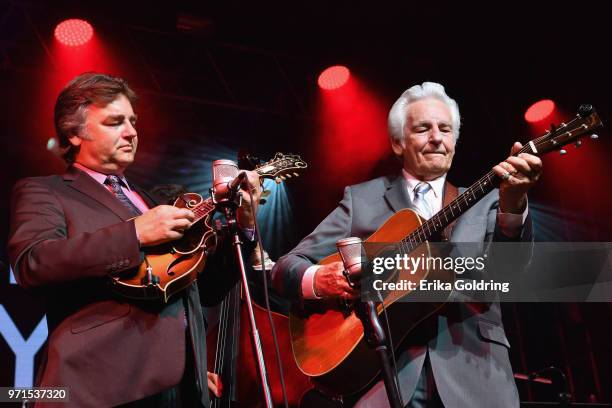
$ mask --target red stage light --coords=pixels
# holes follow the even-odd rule
[[[534,123],[539,122],[545,119],[551,115],[555,108],[555,103],[549,99],[541,100],[531,105],[527,110],[524,116],[526,121],[530,123]]]
[[[322,89],[331,90],[337,89],[341,87],[346,84],[350,76],[350,72],[348,68],[344,66],[339,65],[328,68],[321,73],[318,79],[318,84]]]
[[[57,25],[54,34],[57,40],[62,44],[73,47],[82,45],[88,42],[93,37],[93,28],[87,21],[78,19],[70,19],[64,21]]]

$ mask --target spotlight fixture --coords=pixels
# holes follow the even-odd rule
[[[350,76],[350,72],[348,68],[344,66],[340,65],[336,65],[328,68],[323,71],[320,75],[318,79],[318,84],[322,89],[329,90],[334,90],[339,88],[346,84]]]
[[[555,102],[549,99],[544,99],[546,100],[541,100],[531,105],[526,111],[524,116],[526,121],[530,123],[536,123],[541,121],[549,117],[555,109]]]
[[[87,21],[79,19],[69,19],[60,23],[56,26],[54,34],[56,39],[61,43],[67,46],[74,47],[83,45],[90,41],[93,36],[93,27]]]

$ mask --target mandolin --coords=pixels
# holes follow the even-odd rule
[[[325,301],[322,310],[309,314],[296,311],[290,314],[290,327],[294,356],[300,369],[311,378],[317,388],[330,396],[347,396],[358,392],[376,379],[380,371],[377,355],[366,345],[362,323],[353,310],[335,300]],[[426,222],[410,209],[398,211],[364,242],[397,243],[413,256],[429,255],[427,241],[434,239],[448,226],[498,185],[499,180],[494,171],[490,171]],[[539,156],[558,149],[570,143],[581,144],[581,138],[604,125],[591,105],[582,105],[573,120],[550,129],[544,135],[529,142],[517,153],[527,153]],[[446,298],[437,303],[397,302],[415,294],[408,290],[387,291],[383,303],[378,305],[378,315],[382,312],[382,304],[387,309],[393,344],[398,345],[422,321],[433,314],[444,305]],[[441,272],[420,269],[412,277],[405,271],[398,271],[401,279],[406,275],[410,280],[431,279],[445,279],[435,275]],[[336,253],[323,259],[319,264],[323,265],[342,260],[340,254]]]
[[[215,205],[210,197],[205,199],[199,194],[195,193],[186,193],[179,196],[175,201],[173,206],[190,209],[196,216],[191,228],[187,230],[181,239],[145,249],[144,260],[138,269],[133,269],[117,276],[111,277],[114,290],[125,297],[142,300],[159,300],[165,303],[175,294],[190,285],[204,268],[207,254],[214,249],[216,242],[216,236],[210,223],[211,217],[215,211]],[[278,182],[287,178],[298,176],[300,171],[308,166],[298,155],[287,155],[280,153],[276,153],[273,159],[255,168],[255,172],[262,178],[274,179]]]

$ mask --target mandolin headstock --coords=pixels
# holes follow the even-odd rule
[[[294,177],[298,177],[300,172],[307,167],[307,164],[301,159],[299,155],[285,154],[279,152],[269,161],[255,168],[255,171],[263,178],[273,179],[278,183],[288,178]]]

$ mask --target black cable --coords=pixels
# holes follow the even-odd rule
[[[265,255],[259,227],[257,219],[256,205],[253,202],[253,198],[252,191],[253,187],[247,178],[247,183],[249,187],[249,193],[255,228],[255,235],[259,246],[262,269],[264,289],[264,296],[266,307],[268,317],[272,333],[275,351],[282,391],[285,408],[289,408],[283,370],[277,336],[274,323],[272,317],[269,300],[267,276],[265,261]]]

